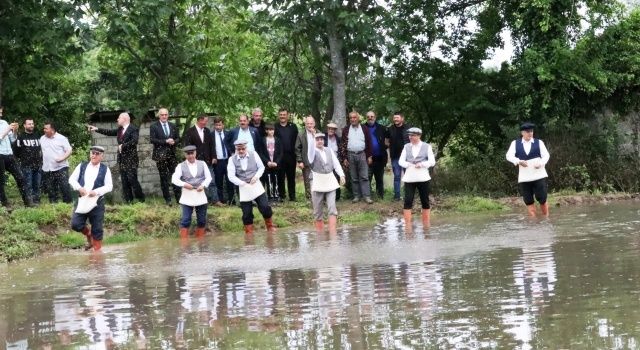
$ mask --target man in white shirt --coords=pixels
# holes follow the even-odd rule
[[[188,145],[183,148],[185,155],[185,161],[177,165],[172,177],[172,183],[176,186],[182,188],[182,194],[179,201],[182,208],[182,216],[180,224],[180,237],[187,239],[194,207],[196,211],[196,218],[197,224],[195,232],[196,237],[200,238],[204,236],[206,224],[208,199],[205,191],[209,186],[212,180],[211,174],[207,163],[197,159],[197,147],[194,145]]]
[[[269,233],[275,232],[275,228],[272,218],[273,213],[268,201],[267,196],[259,180],[265,170],[264,165],[259,156],[256,152],[248,150],[247,141],[239,139],[234,142],[235,150],[235,154],[229,159],[227,170],[229,180],[234,184],[239,187],[240,201],[242,212],[242,218],[245,231],[245,234],[253,234],[254,229],[253,224],[253,202],[255,201],[261,214],[264,219],[266,228]]]
[[[535,124],[528,122],[522,124],[520,128],[522,138],[512,141],[506,155],[506,159],[515,166],[519,167],[519,173],[518,178],[519,188],[524,201],[527,206],[529,215],[533,217],[536,216],[536,210],[534,198],[539,202],[542,214],[546,216],[550,215],[547,200],[547,183],[546,178],[548,177],[545,167],[550,157],[549,153],[543,141],[538,139],[533,138]]]
[[[58,201],[58,193],[60,192],[65,203],[72,203],[71,191],[68,182],[68,176],[69,166],[68,159],[72,153],[72,147],[66,137],[57,132],[57,128],[53,122],[48,121],[44,123],[43,130],[44,134],[40,139],[40,143],[42,151],[43,161],[42,168],[49,199],[50,203],[54,203]]]
[[[323,231],[323,202],[326,202],[328,214],[329,233],[335,233],[337,223],[336,190],[345,183],[345,175],[335,152],[328,147],[324,147],[325,137],[323,133],[319,132],[315,134],[315,146],[309,160],[312,173],[311,196],[313,208],[316,230],[320,232]],[[339,184],[334,175],[334,171],[338,174],[340,183]]]
[[[83,233],[86,236],[88,244],[85,248],[87,250],[93,248],[94,251],[100,251],[103,237],[103,227],[105,208],[105,202],[104,195],[112,191],[113,187],[111,172],[107,165],[101,162],[104,154],[104,148],[99,146],[92,146],[90,150],[90,161],[81,163],[75,168],[68,181],[71,186],[79,194],[79,198],[74,208],[71,220],[71,226],[74,231]],[[97,202],[91,210],[85,213],[77,213],[81,201],[96,199],[94,197],[98,197]],[[85,224],[88,218],[91,228]]]

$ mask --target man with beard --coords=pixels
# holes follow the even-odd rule
[[[26,117],[23,123],[24,132],[18,135],[15,145],[15,154],[19,162],[23,177],[25,181],[25,190],[30,197],[32,202],[36,205],[40,203],[41,170],[42,164],[42,152],[40,144],[40,139],[41,135],[35,131],[35,125],[33,117]]]
[[[31,199],[26,190],[23,177],[13,153],[11,143],[16,140],[16,134],[18,127],[18,123],[8,123],[2,119],[3,115],[3,107],[0,105],[0,203],[7,208],[9,204],[5,191],[5,171],[9,172],[14,178],[22,197],[24,204],[28,207],[33,206]]]
[[[408,129],[411,127],[405,123],[403,113],[397,112],[392,116],[393,124],[387,128],[387,133],[385,141],[389,149],[389,153],[394,177],[394,200],[399,201],[401,198],[400,192],[401,186],[401,180],[403,169],[399,164],[399,159],[404,147],[409,142]]]

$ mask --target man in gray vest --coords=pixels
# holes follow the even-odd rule
[[[252,234],[254,230],[253,223],[253,201],[255,201],[261,214],[264,219],[266,228],[269,233],[275,232],[275,227],[272,220],[273,211],[269,205],[267,196],[263,187],[259,180],[265,170],[264,165],[259,156],[255,151],[251,151],[247,149],[247,141],[243,139],[238,139],[234,142],[235,152],[228,163],[227,170],[229,180],[234,184],[239,186],[240,202],[242,210],[242,217],[244,228],[246,234]]]
[[[325,135],[322,133],[315,133],[315,146],[309,160],[312,174],[311,194],[316,230],[323,231],[323,202],[326,202],[328,214],[329,233],[333,233],[336,231],[337,219],[336,196],[336,190],[345,183],[345,175],[337,157],[334,151],[327,147],[324,147],[324,141]],[[339,184],[333,173],[335,171],[338,175],[340,180]]]
[[[104,154],[104,148],[99,146],[92,146],[90,149],[90,162],[84,161],[75,168],[68,181],[69,185],[78,193],[79,197],[74,209],[71,220],[71,226],[74,231],[83,233],[86,237],[88,243],[85,247],[86,250],[93,248],[95,252],[101,249],[103,234],[103,227],[105,208],[105,202],[104,195],[112,191],[113,187],[111,172],[107,165],[101,162]],[[87,218],[91,226],[90,229],[86,224]]]
[[[182,193],[179,201],[182,209],[182,216],[180,224],[180,237],[184,239],[188,237],[193,211],[195,208],[197,225],[195,232],[196,237],[200,238],[204,236],[206,224],[208,199],[205,190],[211,182],[212,178],[208,165],[205,161],[197,160],[197,147],[194,145],[188,145],[183,148],[185,155],[185,161],[177,165],[172,176],[172,183],[176,186],[182,188]]]

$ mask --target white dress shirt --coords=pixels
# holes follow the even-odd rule
[[[212,177],[207,165],[201,161],[197,160],[193,163],[187,162],[187,167],[192,176],[196,178],[198,171],[198,162],[202,162],[203,164],[205,179],[201,185],[206,188],[208,187],[212,180]],[[185,182],[181,180],[182,174],[182,163],[177,165],[177,166],[172,176],[172,183],[179,187],[184,187]]]
[[[334,169],[338,175],[338,176],[342,177],[346,177],[343,170],[337,157],[335,152],[329,148],[323,147],[323,149],[318,148],[314,147],[314,151],[310,159],[310,165],[311,163],[312,165],[316,155],[319,155],[325,164],[327,164],[326,154],[324,150],[325,149],[329,149],[331,154],[332,159],[331,160],[333,164]]]
[[[204,143],[204,128],[201,128],[196,125],[196,129],[202,142]]]
[[[243,140],[247,141],[247,150],[250,151],[255,151],[255,146],[253,140],[253,138],[250,131],[250,128],[244,129],[240,128],[239,127],[237,140]]]
[[[253,176],[258,179],[263,175],[265,169],[263,163],[260,158],[256,153],[251,151],[247,151],[244,157],[240,157],[236,154],[231,157],[238,157],[240,161],[240,165],[242,170],[246,170],[248,165],[248,155],[252,152],[258,168],[256,174]],[[238,186],[243,186],[247,184],[247,183],[239,179],[236,175],[236,170],[235,165],[232,158],[230,159],[227,166],[227,174],[229,181]]]
[[[88,191],[91,191],[97,178],[100,166],[100,163],[93,165],[90,161],[85,169],[84,178],[84,186],[80,186],[79,179],[81,164],[80,164],[75,168],[68,181],[68,182],[75,191],[77,191],[82,188]],[[93,189],[100,197],[112,191],[113,187],[112,178],[110,170],[108,166],[107,167],[104,182],[104,186]]]
[[[528,165],[527,167],[520,166],[518,162],[522,161],[516,157],[516,142],[522,142],[523,147],[526,154],[529,154],[530,151],[535,138],[531,138],[528,142],[523,139],[512,141],[506,155],[506,160],[519,167],[518,182],[529,182],[538,180],[549,176],[544,168],[550,158],[550,155],[543,141],[538,139],[541,157],[533,159],[527,161]],[[540,167],[536,168],[537,164]]]
[[[432,147],[428,147],[428,151],[427,152],[428,156],[428,160],[420,162],[421,167],[429,168],[434,166],[436,162],[435,157],[433,153]],[[403,148],[398,163],[401,167],[406,168],[410,167],[415,164],[407,162],[406,148]],[[411,151],[414,158],[418,155],[422,146],[425,143],[421,141],[417,144],[411,144]]]

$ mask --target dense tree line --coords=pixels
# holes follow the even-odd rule
[[[344,126],[347,111],[375,110],[382,119],[400,109],[411,123],[424,128],[426,138],[438,148],[436,189],[453,191],[462,190],[497,193],[511,193],[515,188],[505,187],[516,174],[503,159],[507,144],[515,136],[518,122],[529,119],[540,126],[536,133],[547,140],[553,157],[549,165],[552,187],[582,190],[640,190],[635,174],[638,168],[638,110],[640,14],[613,0],[477,0],[395,1],[349,0],[343,1],[245,0],[3,0],[0,4],[0,102],[8,119],[29,115],[61,122],[61,130],[77,143],[87,139],[83,129],[87,112],[126,108],[136,114],[167,105],[173,114],[193,116],[201,112],[216,112],[232,123],[238,114],[260,105],[268,116],[284,105],[297,115],[313,115],[323,126],[332,119]],[[494,69],[482,66],[507,39],[514,45],[513,59]],[[488,180],[481,184],[474,180],[480,177]]]

